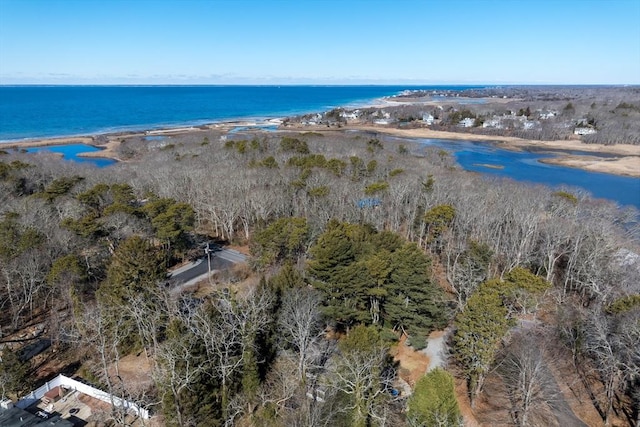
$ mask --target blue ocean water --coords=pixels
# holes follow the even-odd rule
[[[190,124],[199,124],[239,118],[274,117],[325,110],[333,107],[365,103],[378,98],[395,94],[408,89],[461,89],[479,86],[439,86],[435,87],[417,86],[0,86],[0,141],[46,137],[93,134],[125,130],[139,130]]]

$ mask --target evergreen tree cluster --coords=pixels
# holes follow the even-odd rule
[[[331,221],[310,250],[310,258],[307,271],[310,283],[324,295],[324,313],[338,328],[347,330],[358,323],[384,326],[413,335],[423,335],[446,323],[447,313],[444,293],[430,278],[430,260],[418,246],[404,240],[395,233],[385,231],[379,232],[370,226]]]

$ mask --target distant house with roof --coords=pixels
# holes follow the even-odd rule
[[[360,116],[361,113],[360,110],[356,110],[352,111],[343,111],[340,116],[346,120],[357,120]]]
[[[577,127],[573,130],[575,135],[581,135],[579,136],[585,135],[596,134],[597,132],[596,128],[590,127]]]
[[[553,111],[541,111],[539,115],[539,119],[544,120],[550,119],[556,117],[558,113],[559,112],[555,111],[551,110]]]
[[[475,122],[475,118],[468,118],[470,117],[462,119],[459,123],[459,126],[467,128],[472,127],[474,126]]]
[[[422,119],[422,120],[427,126],[431,126],[434,122],[435,119],[433,115],[429,113],[423,114]]]
[[[501,119],[497,117],[493,117],[484,121],[482,125],[483,128],[489,128],[502,129],[503,127]]]

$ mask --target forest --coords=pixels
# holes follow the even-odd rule
[[[0,155],[0,395],[15,399],[62,371],[151,410],[152,420],[133,419],[124,408],[114,406],[90,425],[244,426],[456,426],[473,419],[480,425],[550,426],[555,425],[638,425],[640,418],[640,250],[639,212],[591,197],[576,188],[547,188],[460,171],[449,152],[363,132],[240,131],[232,134],[210,129],[166,137],[160,142],[123,134],[118,154],[125,161],[103,168],[63,161],[52,155],[5,151]],[[204,246],[209,240],[239,248],[250,255],[247,265],[238,265],[193,288],[176,293],[167,277],[167,271],[202,256]],[[422,350],[433,331],[445,331],[445,363],[408,384],[393,353],[400,345]],[[119,375],[119,365],[132,354],[146,360],[142,381]],[[30,345],[43,340],[51,344],[39,354],[28,358]]]

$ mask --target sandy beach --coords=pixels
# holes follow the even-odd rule
[[[91,158],[104,158],[122,161],[118,155],[118,148],[123,140],[134,138],[142,138],[152,136],[179,136],[203,132],[209,130],[217,130],[225,133],[236,127],[253,126],[258,126],[266,124],[280,124],[282,119],[271,119],[262,124],[256,121],[237,120],[213,123],[196,127],[191,126],[187,127],[163,128],[144,131],[131,131],[110,133],[86,136],[77,136],[46,138],[37,138],[6,142],[0,142],[0,150],[19,149],[65,145],[83,144],[98,148],[101,151],[78,153],[77,156]]]
[[[94,145],[95,141],[95,138],[90,136],[76,136],[72,137],[44,138],[29,139],[13,142],[0,142],[0,149],[15,149],[50,146],[59,145],[82,144]]]
[[[640,157],[634,156],[630,156],[618,158],[608,158],[593,156],[578,156],[568,155],[554,158],[539,160],[544,163],[577,168],[595,172],[610,173],[615,170],[616,174],[635,177],[640,177]]]
[[[380,100],[376,103],[369,106],[372,107],[381,108],[385,107],[403,105],[424,105],[437,106],[445,104],[477,104],[481,103],[504,104],[521,100],[518,98],[496,98],[492,97],[476,98],[451,96],[434,98],[433,96],[429,95],[430,96],[417,97],[387,97]]]

